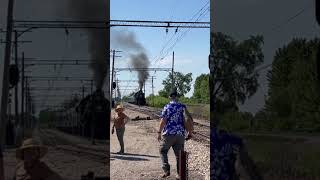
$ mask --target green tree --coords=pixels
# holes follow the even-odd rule
[[[209,74],[201,74],[201,75],[197,77],[195,81],[194,88],[193,99],[200,103],[209,103],[210,98],[209,95]]]
[[[257,66],[258,66],[262,63],[264,58],[262,50],[263,40],[263,36],[251,36],[248,40],[238,41],[227,35],[217,32],[219,33],[211,33],[211,39],[210,60],[209,64],[210,68],[210,97],[211,111],[216,111],[216,107],[220,101],[225,102],[230,105],[236,107],[238,103],[243,103],[250,97],[256,93],[258,86],[258,80],[259,74],[255,71]]]
[[[179,97],[183,96],[191,90],[192,74],[193,73],[182,74],[184,73],[178,72],[174,72],[174,86],[177,90],[178,94]],[[169,73],[168,77],[163,81],[164,88],[163,89],[159,91],[159,95],[163,97],[168,97],[170,92],[172,89],[172,73]]]
[[[289,44],[277,50],[272,65],[272,70],[268,72],[269,88],[269,96],[266,103],[266,110],[271,114],[272,118],[277,120],[276,123],[277,128],[284,129],[298,129],[302,128],[315,130],[320,128],[319,124],[320,104],[320,97],[317,76],[317,70],[316,68],[317,60],[316,56],[320,43],[319,39],[307,41],[306,39],[293,39]]]

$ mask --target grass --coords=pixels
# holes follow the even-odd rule
[[[195,118],[201,119],[205,119],[209,120],[210,114],[210,105],[208,104],[199,104],[187,102],[180,101],[185,104],[186,104],[189,111],[193,116]],[[169,99],[167,98],[162,97],[158,96],[155,96],[153,100],[153,97],[147,97],[147,103],[151,106],[158,108],[163,108],[168,102],[169,104]]]
[[[188,105],[187,103],[187,107],[190,113],[192,114],[193,118],[208,120],[209,120],[210,116],[210,105],[208,104],[198,104]]]
[[[246,142],[246,145],[250,155],[256,163],[260,171],[266,179],[280,180],[285,179],[295,180],[296,179],[310,179],[315,180],[320,179],[320,144],[315,144],[307,143],[306,139],[300,138],[296,139],[292,138],[285,138],[262,136],[243,136]]]

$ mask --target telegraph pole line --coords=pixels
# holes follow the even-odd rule
[[[111,91],[110,96],[111,107],[115,104],[112,102],[114,102],[112,98],[113,96],[113,86],[114,82],[113,84],[114,78],[114,68],[115,54],[115,50],[112,51],[112,57],[113,55],[112,60],[112,68],[111,83],[111,89],[110,93]]]
[[[89,81],[91,82],[91,95],[93,92],[93,80]]]
[[[14,0],[9,0],[8,4],[7,23],[6,42],[5,53],[4,62],[2,87],[1,104],[0,117],[1,115],[0,130],[0,179],[4,179],[4,168],[3,159],[4,139],[6,133],[7,106],[8,102],[9,84],[9,66],[11,55],[11,43],[12,39],[13,21],[13,16]]]
[[[19,123],[19,119],[18,104],[18,83],[15,87],[15,100],[14,98],[15,104],[15,124],[18,124]],[[19,31],[15,30],[15,43],[14,41],[15,49],[15,64],[18,68],[18,32]]]
[[[30,127],[30,93],[28,78],[26,80],[26,116],[27,114],[26,119],[26,128],[29,129]]]
[[[24,98],[24,102],[23,107],[24,107],[23,122],[24,120],[23,124],[23,126],[24,124],[23,129],[26,129],[28,124],[27,123],[27,119],[28,115],[27,117],[28,110],[27,103],[28,100],[27,97],[28,99],[27,94],[28,90],[27,87],[27,83],[29,79],[29,77],[26,77],[24,83],[24,92],[23,96]],[[24,133],[23,138],[25,135]]]
[[[118,52],[123,52],[121,51],[112,50],[112,64],[111,83],[110,98],[111,108],[114,103],[112,102],[114,102],[112,98],[113,98],[113,90],[114,78],[115,70],[114,66],[116,54]],[[120,57],[122,56],[117,56]]]
[[[24,70],[25,66],[24,68],[25,63],[24,65],[25,58],[24,57],[24,52],[22,52],[22,57],[21,62],[22,66],[21,77],[21,114],[20,121],[21,119],[20,123],[19,123],[22,129],[22,134],[24,134],[24,90],[25,92],[24,85],[25,84],[24,81],[25,81]]]
[[[117,91],[115,87],[114,94],[115,94],[114,97],[116,103],[117,94],[118,96]],[[114,79],[116,84],[117,80],[117,75],[116,77],[117,73],[114,73]],[[117,88],[117,83],[116,86]]]
[[[174,50],[173,52],[172,65],[172,89],[174,89],[174,82],[175,84],[174,79]]]
[[[84,99],[85,88],[83,84],[82,89],[82,99]]]
[[[154,97],[155,99],[154,94],[154,82],[153,84],[154,80],[154,76],[150,76],[152,77],[152,103],[154,107]]]

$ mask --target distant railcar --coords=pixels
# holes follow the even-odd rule
[[[97,90],[92,94],[87,96],[83,99],[80,102],[77,106],[69,109],[65,111],[61,111],[58,116],[59,116],[56,126],[59,129],[65,132],[80,135],[87,137],[93,137],[96,139],[102,139],[100,140],[110,139],[109,131],[110,117],[110,101],[107,99],[105,97],[102,90]]]

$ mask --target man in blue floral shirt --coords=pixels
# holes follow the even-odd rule
[[[185,136],[187,129],[189,139],[192,135],[192,128],[185,127],[185,120],[184,113],[186,113],[189,119],[193,120],[187,110],[185,105],[177,102],[177,93],[174,89],[170,94],[170,103],[165,106],[162,112],[158,134],[158,140],[160,143],[160,152],[162,163],[162,169],[164,170],[163,178],[170,176],[170,166],[168,160],[168,150],[172,147],[176,157],[177,169],[177,179],[179,179],[179,152],[184,150]]]

